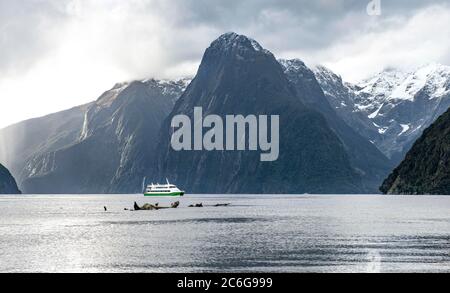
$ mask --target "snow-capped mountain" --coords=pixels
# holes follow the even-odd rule
[[[187,87],[192,80],[192,78],[185,78],[172,80],[170,79],[158,79],[152,78],[141,80],[128,82],[124,82],[115,84],[113,88],[105,93],[109,93],[108,98],[115,97],[128,87],[134,82],[140,82],[144,84],[148,89],[152,91],[156,91],[163,95],[167,97],[174,103],[175,103],[179,96]],[[99,100],[106,97],[101,96]]]
[[[357,84],[362,89],[358,90],[360,94],[368,94],[375,97],[374,101],[379,100],[381,103],[389,101],[400,101],[404,100],[413,101],[416,94],[423,89],[427,91],[430,99],[439,97],[449,92],[450,67],[439,64],[429,64],[419,68],[415,71],[411,72],[403,72],[391,68],[381,72],[374,76]]]
[[[401,160],[412,144],[422,133],[422,131],[430,125],[450,107],[450,67],[439,64],[429,64],[411,72],[407,72],[390,68],[381,72],[370,78],[355,84],[344,83],[340,77],[327,69],[320,66],[315,69],[315,74],[327,97],[334,106],[337,112],[346,120],[358,120],[360,125],[366,125],[365,129],[356,128],[359,132],[369,138],[382,152],[395,161]]]
[[[315,76],[321,87],[328,101],[332,107],[343,120],[358,133],[369,139],[373,142],[376,139],[380,139],[378,129],[369,118],[367,114],[354,107],[361,100],[357,95],[352,85],[344,82],[340,76],[323,66],[318,66],[313,69]]]

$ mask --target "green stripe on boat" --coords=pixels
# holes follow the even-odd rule
[[[184,194],[184,192],[173,192],[171,193],[146,193],[143,195],[148,196],[183,196]]]

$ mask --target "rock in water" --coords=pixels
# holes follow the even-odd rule
[[[17,186],[15,179],[13,177],[9,171],[4,166],[0,164],[0,194],[19,194],[21,193]]]
[[[142,210],[156,210],[174,208],[178,208],[178,207],[180,203],[178,200],[170,205],[170,207],[159,206],[159,203],[153,204],[145,203],[141,208],[135,201],[134,204],[134,209],[135,211]]]
[[[203,207],[203,204],[201,203],[197,204],[192,204],[187,207],[194,207],[198,208]]]
[[[137,203],[135,201],[134,204],[134,210],[135,210],[138,211],[136,210],[141,210],[141,209]]]
[[[450,195],[450,109],[439,118],[434,124],[424,131],[423,135],[416,141],[412,148],[407,154],[404,160],[392,173],[384,182],[380,189],[384,194],[437,194]]]

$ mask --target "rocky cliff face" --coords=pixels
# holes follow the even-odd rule
[[[334,107],[338,115],[357,131],[372,142],[389,158],[395,163],[399,163],[415,141],[419,138],[423,131],[450,107],[450,67],[439,64],[430,64],[409,72],[390,68],[379,73],[368,79],[355,84],[343,83],[341,78],[324,67],[319,66],[314,72],[329,101]]]
[[[380,189],[383,193],[396,194],[439,194],[450,195],[450,109],[439,118],[431,125],[415,143],[412,148],[407,154],[404,161],[400,164],[384,182]]]
[[[113,193],[141,191],[142,178],[152,169],[154,149],[156,145],[156,138],[162,122],[170,112],[174,103],[186,86],[189,81],[160,81],[152,79],[119,84],[102,95],[97,101],[84,106],[29,122],[14,127],[31,134],[34,128],[42,133],[40,138],[34,133],[32,139],[28,138],[32,143],[28,147],[23,145],[27,138],[17,144],[23,147],[22,153],[26,159],[22,162],[18,159],[16,168],[24,192],[39,193]],[[46,125],[52,126],[47,130]]]
[[[315,76],[314,72],[307,67],[301,60],[295,59],[291,60],[279,60],[289,80],[295,87],[298,96],[305,105],[321,113],[327,121],[329,126],[336,134],[342,143],[349,156],[352,167],[360,173],[367,193],[377,193],[379,185],[393,167],[389,161],[368,139],[364,137],[350,126],[357,127],[365,120],[354,118],[351,121],[350,117],[359,117],[355,115],[346,115],[344,121],[344,115],[338,115],[336,109],[331,106]],[[335,91],[334,95],[339,94]]]
[[[2,165],[0,163],[0,194],[19,194],[20,192],[18,188],[15,180],[12,176],[10,172]]]
[[[244,36],[229,32],[213,42],[204,55],[196,77],[175,105],[174,109],[162,127],[158,152],[158,177],[162,179],[168,177],[182,187],[188,188],[190,192],[207,193],[353,193],[363,191],[360,174],[352,167],[344,146],[320,113],[307,107],[297,95],[295,87],[289,82],[281,66],[270,52],[261,47],[257,42]],[[280,115],[280,156],[275,162],[261,162],[258,151],[175,151],[171,148],[168,133],[170,129],[170,120],[177,114],[187,115],[193,121],[193,107],[202,107],[204,115],[215,114],[223,118],[227,115]]]
[[[21,179],[19,176],[23,171],[30,158],[38,156],[45,153],[63,148],[72,144],[78,139],[84,120],[84,115],[89,106],[88,104],[39,118],[27,120],[10,126],[0,130],[0,161],[4,162],[10,169],[17,179],[20,187]]]
[[[354,85],[345,82],[340,76],[323,66],[318,65],[313,70],[314,74],[322,89],[328,102],[337,115],[343,120],[355,131],[367,139],[369,139],[373,142],[377,140],[381,139],[381,135],[376,127],[368,116],[368,114],[358,109],[357,106],[359,99],[355,91]]]

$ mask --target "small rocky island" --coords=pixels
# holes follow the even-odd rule
[[[21,194],[20,190],[19,190],[15,180],[11,174],[8,169],[7,169],[2,165],[0,163],[0,194]]]

